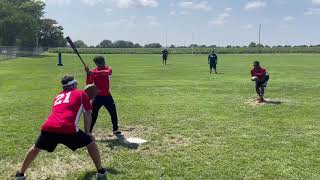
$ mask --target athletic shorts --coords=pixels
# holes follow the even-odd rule
[[[216,63],[210,63],[210,69],[214,68],[215,70],[216,68]]]
[[[265,81],[259,81],[261,82],[257,81],[256,83],[256,87],[258,88],[263,87],[267,87],[268,82],[269,80],[269,76],[266,76],[266,77]]]
[[[53,152],[57,146],[59,144],[63,144],[66,146],[70,149],[74,151],[78,149],[86,146],[89,145],[92,141],[91,137],[87,134],[80,130],[76,133],[77,134],[71,135],[59,134],[47,132],[41,132],[35,144],[36,147],[42,150],[45,150],[49,152]]]
[[[165,62],[168,58],[168,56],[163,56],[163,60],[165,60]]]

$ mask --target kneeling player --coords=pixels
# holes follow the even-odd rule
[[[94,163],[97,170],[97,178],[101,178],[106,176],[107,172],[101,165],[100,154],[94,139],[90,132],[91,118],[91,111],[92,107],[88,95],[83,91],[77,89],[77,82],[73,76],[68,75],[63,77],[62,81],[63,91],[58,94],[54,99],[51,113],[41,128],[41,133],[36,142],[27,153],[21,168],[16,175],[16,179],[20,180],[25,179],[25,172],[42,149],[52,153],[58,144],[63,144],[73,151],[86,146],[90,156]],[[84,126],[85,132],[79,129],[78,125],[80,118],[82,112],[84,116]],[[90,96],[95,97],[93,93],[98,92],[91,89],[95,87],[88,87]]]
[[[256,102],[260,103],[264,102],[264,98],[265,88],[266,87],[269,80],[269,76],[266,69],[261,67],[259,61],[255,61],[253,65],[254,67],[251,71],[252,81],[255,81],[256,85],[256,91],[259,97],[258,101]]]

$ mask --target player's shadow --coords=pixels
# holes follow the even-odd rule
[[[263,103],[267,104],[276,105],[280,105],[284,102],[279,101],[267,100]]]
[[[105,143],[106,143],[106,147],[110,148],[112,150],[118,147],[124,147],[130,149],[138,149],[139,145],[140,144],[125,142],[125,138],[122,136],[118,136],[118,137],[114,139],[98,140],[98,142]]]
[[[96,173],[98,172],[94,171],[88,171],[90,172],[86,172],[83,178],[85,180],[91,180],[96,179]],[[116,175],[121,174],[123,173],[121,172],[120,172],[113,168],[106,168],[108,172],[108,174]],[[106,177],[105,179],[107,179]]]

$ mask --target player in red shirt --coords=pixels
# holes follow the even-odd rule
[[[252,81],[255,81],[256,85],[256,91],[259,97],[258,102],[259,103],[264,102],[264,98],[265,88],[266,87],[269,80],[269,74],[268,74],[266,69],[261,67],[259,61],[255,61],[253,65],[254,67],[251,71]]]
[[[112,74],[112,70],[110,66],[106,66],[105,60],[103,56],[96,56],[93,60],[97,67],[94,69],[90,71],[88,67],[85,67],[87,74],[86,84],[94,84],[97,86],[98,90],[98,94],[94,99],[92,105],[93,105],[92,116],[92,122],[90,131],[91,133],[98,117],[99,109],[103,106],[107,109],[111,117],[111,119],[113,127],[113,133],[116,135],[121,135],[121,132],[119,131],[118,124],[118,120],[115,102],[110,92],[110,79]]]
[[[41,127],[41,133],[36,142],[27,153],[21,168],[16,175],[16,179],[25,179],[25,172],[42,149],[52,153],[58,144],[63,144],[74,151],[83,147],[87,147],[89,154],[98,170],[97,177],[106,177],[107,171],[102,167],[99,152],[93,136],[90,134],[91,114],[92,107],[88,96],[85,91],[77,89],[77,82],[73,76],[67,75],[63,77],[61,82],[64,90],[61,92],[54,98],[53,105],[50,115]],[[84,126],[85,132],[79,129],[78,124],[80,119],[81,113],[83,113],[84,119]]]

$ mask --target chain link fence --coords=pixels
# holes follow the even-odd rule
[[[41,46],[40,48],[34,47],[23,47],[5,46],[0,46],[0,61],[3,60],[15,59],[19,57],[24,57],[35,56],[40,54],[44,52],[44,50]]]

